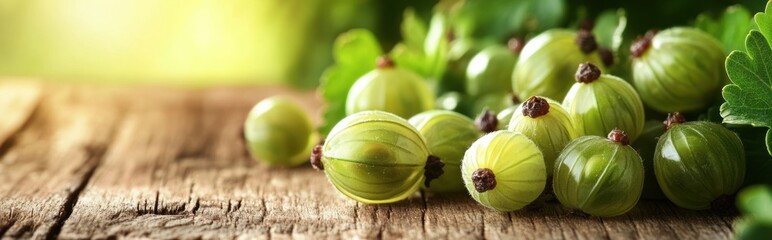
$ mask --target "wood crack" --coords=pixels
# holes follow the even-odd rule
[[[6,239],[4,238],[3,238],[6,232],[13,227],[17,220],[15,219],[17,218],[11,218],[9,223],[8,223],[6,228],[0,228],[0,239]],[[11,216],[14,214],[12,213],[8,215]],[[11,208],[11,212],[13,211]]]
[[[427,202],[426,198],[427,198],[425,191],[422,189],[421,188],[420,193],[421,199],[423,208],[421,212],[422,212],[421,219],[422,229],[422,233],[425,239],[427,231],[426,226],[426,213],[428,208],[427,207]]]
[[[359,202],[356,202],[354,208],[354,228],[356,229],[360,228],[358,226],[358,221],[359,215],[358,210],[359,212]]]
[[[153,214],[157,214],[159,213],[158,209],[159,199],[159,194],[160,194],[158,190],[156,190],[155,199],[154,201]]]
[[[611,235],[609,231],[608,226],[605,222],[602,217],[592,217],[589,219],[598,219],[600,222],[605,235],[604,238],[605,239],[610,239],[611,237]]]
[[[264,224],[266,215],[267,215],[268,211],[268,210],[266,207],[265,199],[264,198],[260,198],[260,204],[263,212],[260,216],[258,220],[261,224]]]
[[[195,203],[191,210],[191,213],[194,215],[196,215],[197,212],[200,207],[200,199],[196,199]]]
[[[231,211],[234,212],[240,210],[242,206],[243,199],[239,199],[236,204],[233,210]]]
[[[481,215],[482,220],[481,223],[481,232],[480,237],[481,235],[482,239],[488,239],[486,238],[485,229],[485,216],[484,211]]]
[[[77,203],[81,193],[85,189],[97,168],[100,166],[107,147],[101,146],[86,146],[84,149],[88,155],[88,162],[93,162],[81,181],[72,192],[70,192],[66,198],[52,227],[46,235],[46,239],[56,239],[61,232],[65,222],[67,221],[72,213],[74,208]]]

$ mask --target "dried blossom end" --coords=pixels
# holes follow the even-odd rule
[[[608,134],[607,138],[612,141],[619,144],[625,145],[629,145],[629,141],[626,133],[623,131],[617,128],[615,128]]]
[[[322,144],[317,144],[313,149],[310,157],[310,161],[313,167],[317,170],[323,171],[324,169],[323,163],[322,160]]]
[[[495,175],[491,169],[485,168],[481,168],[476,170],[472,175],[472,180],[474,185],[477,192],[482,193],[486,191],[491,190],[495,188],[497,183],[495,177]]]
[[[679,112],[674,112],[673,114],[669,113],[666,119],[663,123],[665,130],[667,130],[678,124],[680,124],[686,122],[686,119],[684,115]]]
[[[600,77],[601,73],[600,69],[595,65],[589,62],[585,62],[587,63],[580,64],[580,65],[575,74],[575,78],[577,82],[584,83],[588,83],[592,82],[596,80]]]
[[[535,118],[545,115],[549,112],[550,106],[547,100],[543,98],[536,96],[531,96],[522,106],[522,111],[523,115],[528,117]]]
[[[425,175],[425,179],[424,183],[426,187],[429,187],[431,181],[441,176],[444,172],[443,167],[446,165],[439,159],[441,158],[431,155],[429,155],[426,162],[424,174]]]

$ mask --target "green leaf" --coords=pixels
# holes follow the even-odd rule
[[[525,23],[525,29],[530,32],[539,32],[556,27],[562,22],[566,12],[566,5],[565,0],[528,0],[531,9],[526,10],[528,13],[533,14]]]
[[[428,77],[432,75],[433,71],[432,67],[429,63],[426,58],[427,58],[422,49],[416,49],[409,47],[404,43],[398,43],[392,50],[389,55],[400,68],[406,69],[410,70],[419,75],[424,77]]]
[[[425,78],[434,81],[429,83],[436,86],[436,82],[440,79],[447,67],[447,56],[449,47],[447,19],[442,12],[437,12],[433,15],[428,31],[412,11],[408,10],[405,14],[405,19],[403,20],[402,29],[405,39],[394,47],[389,54],[393,59],[398,67],[409,70]]]
[[[727,57],[725,66],[728,75],[733,84],[725,86],[722,93],[726,103],[722,104],[720,111],[725,123],[736,124],[744,124],[759,127],[763,126],[768,128],[772,126],[772,51],[768,42],[760,32],[752,30],[746,40],[746,46],[747,52],[734,51]],[[771,146],[770,137],[767,137],[767,147]]]
[[[768,2],[766,6],[765,11],[762,13],[757,13],[754,18],[757,25],[758,25],[759,29],[764,36],[768,41],[772,41],[772,15],[768,14],[772,12],[772,2]],[[772,44],[772,42],[769,43]]]
[[[766,137],[766,146],[769,154],[772,155],[772,130],[771,130],[767,132]]]
[[[772,156],[767,152],[766,143],[767,132],[765,128],[756,127],[752,127],[745,125],[728,125],[727,128],[736,133],[740,138],[742,142],[745,154],[746,168],[746,172],[743,186],[765,183],[772,183]]]
[[[375,68],[376,59],[383,54],[380,46],[374,35],[370,31],[363,29],[354,29],[339,35],[334,44],[333,54],[337,64],[326,69],[321,78],[321,83],[320,87],[322,95],[327,105],[324,111],[323,118],[323,122],[319,130],[322,135],[326,135],[336,123],[345,117],[345,104],[348,92],[351,87],[358,78]]]
[[[618,10],[608,10],[603,12],[596,18],[593,32],[599,45],[609,49],[613,52],[617,53],[622,43],[624,31],[626,27],[627,21],[626,14],[623,8]]]
[[[756,221],[760,221],[772,224],[772,187],[768,185],[755,185],[743,189],[739,194],[738,192],[737,204],[740,210],[748,217]]]
[[[712,18],[709,13],[703,13],[698,16],[694,26],[708,33],[721,42],[726,52],[730,52],[736,50],[743,50],[744,37],[746,33],[756,27],[754,26],[751,14],[747,9],[739,5],[737,5],[728,7],[724,13],[717,19]]]
[[[449,47],[449,42],[447,36],[449,30],[449,26],[447,22],[447,18],[441,13],[435,13],[431,20],[429,31],[424,43],[424,50],[426,57],[427,64],[432,68],[430,76],[424,76],[434,80],[439,80],[447,67],[447,55]]]
[[[478,0],[476,1],[465,1],[459,7],[452,17],[455,33],[464,38],[469,38],[480,39],[485,41],[490,40],[497,42],[502,42],[514,35],[519,36],[524,36],[530,33],[540,32],[551,28],[558,27],[562,22],[566,13],[566,0],[486,0],[484,1]]]
[[[401,32],[403,40],[405,46],[412,49],[422,49],[426,38],[427,32],[427,27],[425,22],[417,16],[413,8],[407,8],[404,13],[403,21],[401,24]]]
[[[356,67],[373,69],[375,65],[375,59],[384,54],[374,34],[368,30],[364,29],[353,29],[339,35],[334,44],[333,53],[337,65],[349,67]]]
[[[769,239],[769,236],[772,236],[772,224],[755,221],[750,221],[747,219],[738,219],[735,225],[735,232],[736,230],[735,238],[738,240],[765,240]]]

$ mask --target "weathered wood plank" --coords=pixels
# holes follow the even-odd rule
[[[0,156],[14,145],[14,141],[11,137],[20,131],[30,118],[39,103],[41,96],[42,86],[35,82],[4,81],[0,83]]]
[[[45,238],[55,237],[77,200],[78,193],[99,163],[102,154],[107,147],[114,124],[119,122],[117,110],[104,107],[110,106],[111,98],[99,92],[85,92],[67,88],[47,92],[23,131],[17,133],[12,136],[13,146],[7,150],[0,160],[0,184],[0,204],[0,235],[12,238],[24,237]],[[29,94],[23,91],[10,92]],[[93,114],[100,111],[101,115]]]
[[[502,213],[483,208],[463,193],[442,196],[419,191],[403,202],[385,205],[365,205],[343,197],[329,184],[323,173],[312,170],[309,165],[293,168],[270,168],[249,158],[240,139],[240,129],[249,108],[260,99],[275,94],[289,94],[315,116],[319,116],[320,105],[313,93],[299,93],[278,87],[238,89],[232,88],[196,90],[157,89],[151,88],[119,89],[99,87],[51,88],[26,124],[13,134],[14,144],[0,160],[0,233],[13,237],[108,238],[116,237],[163,238],[249,238],[268,239],[311,238],[334,239],[338,238],[475,239],[499,238],[550,239],[644,238],[655,239],[730,239],[735,212],[692,211],[681,209],[663,201],[642,201],[631,213],[615,218],[594,218],[572,213],[554,201],[535,205],[521,211]]]
[[[476,203],[465,193],[461,193],[444,195],[436,195],[428,193],[426,197],[426,215],[425,219],[426,229],[426,237],[430,239],[479,239],[485,237],[484,228],[489,227],[494,221],[487,222],[483,220],[486,216],[484,209],[477,207]]]
[[[177,94],[165,92],[146,93],[143,99],[135,101],[129,109],[102,166],[95,174],[63,229],[61,237],[108,237],[112,236],[149,237],[185,237],[206,236],[222,238],[257,235],[267,237],[298,236],[308,235],[338,237],[338,233],[354,227],[353,202],[341,201],[341,196],[330,189],[323,175],[305,167],[297,169],[269,169],[261,166],[244,154],[239,131],[248,110],[258,100],[276,92],[276,88],[258,91],[234,92],[190,92]],[[302,99],[308,109],[318,109],[318,104],[307,95]]]

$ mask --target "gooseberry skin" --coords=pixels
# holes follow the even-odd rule
[[[676,124],[668,130],[660,137],[655,152],[654,167],[656,178],[665,195],[678,206],[689,209],[698,210],[710,208],[712,201],[723,195],[730,195],[736,192],[743,182],[745,171],[745,155],[740,138],[734,133],[717,123],[699,121]]]
[[[430,110],[434,108],[434,96],[424,79],[412,72],[396,67],[386,67],[372,70],[358,79],[350,89],[346,101],[346,114],[349,115],[359,112],[369,110],[377,110],[389,112],[397,115],[403,118],[407,118],[424,111]]]
[[[296,166],[306,162],[315,142],[315,136],[312,124],[306,112],[293,102],[286,98],[278,96],[274,96],[265,99],[256,104],[250,111],[244,123],[243,133],[246,141],[247,148],[252,157],[269,165],[282,166]]]
[[[469,63],[474,56],[489,44],[485,42],[482,42],[467,38],[458,38],[451,41],[447,55],[447,68],[442,77],[438,92],[456,91],[465,92],[466,86],[466,71]]]
[[[486,110],[489,110],[495,112],[499,112],[513,105],[512,94],[504,92],[500,92],[498,93],[494,93],[482,95],[477,97],[474,102],[472,106],[471,111],[468,115],[475,116]]]
[[[605,138],[597,136],[584,136],[576,139],[568,144],[557,159],[553,179],[553,189],[557,198],[563,205],[573,209],[578,209],[593,216],[608,217],[617,216],[625,213],[634,207],[639,199],[643,188],[644,172],[641,158],[632,147],[617,143]]]
[[[405,120],[396,115],[381,111],[364,111],[347,116],[334,126],[325,141],[322,152],[322,161],[325,173],[333,186],[346,196],[363,203],[372,204],[379,204],[396,202],[404,199],[417,190],[424,181],[424,170],[429,154],[428,148],[422,135],[411,125]]]
[[[477,96],[487,94],[505,92],[509,92],[511,85],[511,76],[518,56],[508,48],[500,45],[491,45],[478,53],[472,58],[468,64],[466,71],[466,92],[472,96]]]
[[[603,63],[598,51],[593,51],[589,54],[585,54],[575,42],[577,32],[560,29],[553,29],[540,34],[526,43],[515,66],[512,77],[512,87],[519,99],[525,99],[531,96],[542,96],[559,100],[564,98],[574,82],[574,74],[578,65],[589,61],[600,67],[604,71]]]
[[[543,154],[548,176],[551,176],[555,160],[566,145],[572,140],[578,136],[575,129],[572,118],[563,108],[560,103],[548,98],[543,98],[548,103],[549,107],[548,113],[544,115],[535,117],[526,116],[523,112],[523,106],[530,101],[530,99],[519,106],[513,114],[511,120],[508,125],[508,130],[521,133],[533,141],[539,148]]]
[[[516,105],[514,106],[510,106],[502,110],[497,114],[498,124],[497,130],[504,130],[508,129],[509,125],[510,122],[513,116],[518,110],[520,107],[520,105]]]
[[[648,49],[639,56],[632,59],[633,83],[645,104],[653,109],[661,112],[692,111],[702,109],[708,106],[720,92],[723,83],[725,54],[721,45],[711,36],[697,29],[684,27],[676,27],[659,32],[652,38]]]
[[[452,111],[438,110],[432,110],[415,115],[407,121],[415,127],[424,137],[431,154],[440,158],[445,165],[443,168],[444,174],[438,178],[431,181],[428,189],[434,192],[455,192],[464,190],[464,184],[461,174],[461,164],[465,151],[476,140],[480,137],[481,133],[477,128],[472,120],[465,116]]]
[[[547,177],[543,157],[535,143],[522,134],[504,130],[498,130],[490,133],[475,141],[465,154],[462,164],[462,175],[467,189],[472,197],[483,206],[500,211],[512,211],[520,209],[533,201],[541,194],[545,187]],[[478,169],[490,169],[495,175],[495,188],[482,192],[478,192],[472,179],[473,175]]]
[[[600,77],[588,83],[577,82],[573,85],[563,101],[563,106],[573,118],[577,130],[580,136],[588,135],[605,136],[613,129],[618,128],[625,131],[631,142],[635,141],[643,130],[645,119],[643,104],[638,94],[630,84],[618,77],[601,73]]]
[[[442,110],[446,110],[459,112],[463,110],[464,97],[461,93],[457,92],[446,92],[441,95],[436,99],[435,104],[436,108]]]

